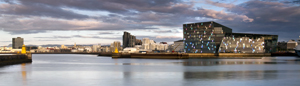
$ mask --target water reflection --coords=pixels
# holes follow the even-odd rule
[[[221,79],[226,80],[230,79],[241,80],[250,80],[248,79],[255,80],[264,80],[273,79],[277,79],[277,75],[278,71],[274,70],[269,70],[271,71],[225,71],[221,72],[217,71],[205,72],[185,72],[184,74],[184,78],[187,79]]]
[[[93,86],[97,85],[104,86],[165,86],[169,85],[176,86],[188,86],[193,85],[197,86],[201,85],[208,86],[215,86],[217,84],[222,86],[227,85],[239,85],[243,86],[247,85],[251,86],[262,85],[278,86],[287,85],[299,86],[300,78],[300,68],[298,62],[294,62],[282,60],[277,60],[272,58],[256,59],[184,59],[176,60],[170,59],[166,60],[146,59],[113,59],[105,57],[101,58],[102,57],[79,55],[35,55],[32,64],[20,64],[0,67],[0,86],[26,86],[24,85],[32,86]]]
[[[23,85],[26,85],[27,83],[27,78],[26,67],[26,63],[22,63],[21,65],[21,69],[22,77]]]
[[[288,62],[264,62],[248,61],[194,61],[192,62],[186,62],[176,63],[179,64],[183,64],[185,66],[205,66],[220,65],[241,65],[256,64],[261,64],[259,65],[266,64],[283,64]]]
[[[261,65],[266,64],[285,64],[289,62],[272,62],[256,61],[186,61],[184,62],[178,62],[162,63],[123,63],[121,64],[115,63],[115,65],[176,65],[191,66],[206,66],[221,65],[242,65],[257,64]]]

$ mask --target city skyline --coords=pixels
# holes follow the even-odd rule
[[[75,42],[78,44],[99,44],[108,45],[114,41],[118,41],[122,42],[122,37],[124,30],[136,36],[137,39],[148,38],[152,39],[158,42],[171,42],[183,39],[182,28],[182,24],[189,23],[212,21],[220,23],[233,29],[237,32],[265,34],[272,34],[279,35],[278,41],[287,41],[291,39],[297,40],[300,33],[300,30],[298,26],[300,17],[299,8],[300,10],[299,4],[295,3],[286,3],[294,0],[267,0],[263,1],[255,0],[212,0],[196,1],[198,2],[187,0],[160,0],[118,1],[92,0],[89,2],[72,2],[68,0],[63,1],[57,0],[47,1],[49,0],[0,0],[0,12],[1,16],[0,25],[0,46],[6,46],[11,44],[11,38],[20,37],[24,38],[25,45],[65,44],[74,44]]]

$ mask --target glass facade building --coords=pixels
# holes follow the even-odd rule
[[[274,35],[258,34],[240,33],[226,33],[224,39],[223,37],[222,43],[220,47],[219,52],[224,53],[228,52],[235,53],[267,53],[276,52],[277,43],[278,37],[278,35]]]
[[[221,42],[226,33],[232,33],[232,29],[222,25],[215,22],[199,22],[201,23],[196,23],[184,24],[183,26],[184,44],[184,52],[189,53],[217,53]]]
[[[210,22],[203,22],[195,23],[183,24],[183,31],[184,39],[183,37],[184,43],[184,52],[189,53],[217,53],[221,52],[232,53],[261,53],[265,52],[267,53],[276,51],[277,42],[278,36],[276,35],[251,34],[239,33],[232,33],[232,29],[218,23],[212,21]],[[251,43],[248,41],[251,40]],[[254,50],[255,52],[252,51]]]

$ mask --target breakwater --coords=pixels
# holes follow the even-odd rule
[[[13,55],[0,55],[0,65],[10,65],[14,64],[25,63],[32,62],[32,57],[31,59],[32,55],[30,54],[15,54]]]

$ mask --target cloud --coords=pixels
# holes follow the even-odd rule
[[[57,36],[43,37],[33,37],[36,38],[41,38],[46,39],[44,38],[49,39],[63,39],[76,38],[87,38],[100,39],[118,39],[119,40],[123,38],[119,37],[107,37],[93,36],[89,36],[77,35],[73,35],[71,36]]]
[[[99,32],[97,33],[101,35],[106,34],[116,34],[112,32]]]
[[[159,39],[170,38],[175,38],[182,39],[182,37],[174,36],[157,36],[155,37]]]
[[[205,0],[206,3],[216,6],[221,7],[228,8],[232,8],[236,6],[233,4],[228,4],[216,2],[209,0]]]
[[[91,0],[87,1],[81,0],[73,1],[75,0],[50,0],[13,0],[9,2],[4,4],[0,4],[0,11],[2,22],[0,19],[0,25],[2,25],[4,29],[12,34],[28,34],[51,31],[62,30],[122,30],[145,29],[159,29],[154,27],[158,26],[171,27],[180,27],[183,23],[188,22],[193,22],[200,21],[195,18],[197,17],[201,17],[232,21],[235,20],[247,22],[251,22],[254,20],[243,14],[239,15],[234,13],[227,13],[229,12],[211,10],[203,8],[196,8],[194,3],[190,2],[186,2],[179,0],[151,0],[153,1],[145,0],[121,0],[123,1],[115,0]],[[106,11],[110,14],[96,17],[91,17],[75,11],[77,10],[88,11]],[[74,8],[75,10],[69,10]],[[12,3],[17,2],[19,3]]]
[[[152,32],[159,33],[171,33],[173,31],[171,30],[155,30]]]
[[[276,34],[280,35],[280,38],[285,39],[295,37],[300,31],[298,24],[300,23],[300,8],[298,4],[291,4],[285,2],[292,2],[292,0],[249,0],[237,5],[233,4],[224,3],[214,0],[215,1],[208,0],[202,1],[201,4],[208,4],[223,8],[223,10],[221,11],[199,7],[199,4],[192,1],[180,0],[112,0],[56,0],[1,0],[7,3],[4,4],[0,4],[0,26],[6,31],[10,32],[10,34],[30,34],[43,32],[45,33],[51,31],[61,30],[65,31],[72,30],[90,30],[95,31],[108,30],[112,31],[123,30],[138,30],[155,31],[159,33],[159,27],[177,28],[183,26],[181,25],[187,22],[196,22],[211,21],[213,20],[224,25],[232,28],[236,32],[251,32],[272,34]],[[77,11],[91,11],[95,12],[102,11],[108,12],[108,15],[100,15],[96,17],[91,17]],[[112,34],[108,32],[104,32],[101,34]],[[98,37],[89,37],[93,39]],[[153,38],[157,39],[155,35]],[[171,32],[166,30],[165,32]]]
[[[298,6],[286,4],[275,0],[276,1],[263,1],[253,0],[246,2],[231,8],[226,9],[237,14],[242,14],[247,16],[251,18],[255,18],[255,21],[251,22],[252,23],[246,22],[232,21],[220,20],[216,21],[224,25],[232,28],[234,32],[251,32],[263,34],[270,34],[279,35],[279,39],[281,40],[298,39],[299,34],[300,30],[298,25],[300,22],[300,7]]]
[[[1,4],[0,6],[0,10],[1,14],[21,15],[24,16],[32,16],[49,17],[55,18],[70,19],[85,19],[89,18],[89,16],[78,14],[71,11],[65,10],[64,9],[51,6],[47,6],[40,4],[32,4],[28,5],[16,4]]]
[[[158,28],[153,28],[149,26],[145,25],[139,25],[138,22],[130,22],[132,23],[124,22],[110,23],[99,21],[94,19],[86,20],[88,21],[74,20],[61,20],[50,18],[28,17],[6,15],[2,15],[4,16],[0,17],[0,25],[4,30],[9,32],[12,34],[29,34],[43,32],[51,31],[64,30],[121,30],[140,29],[156,29]]]

